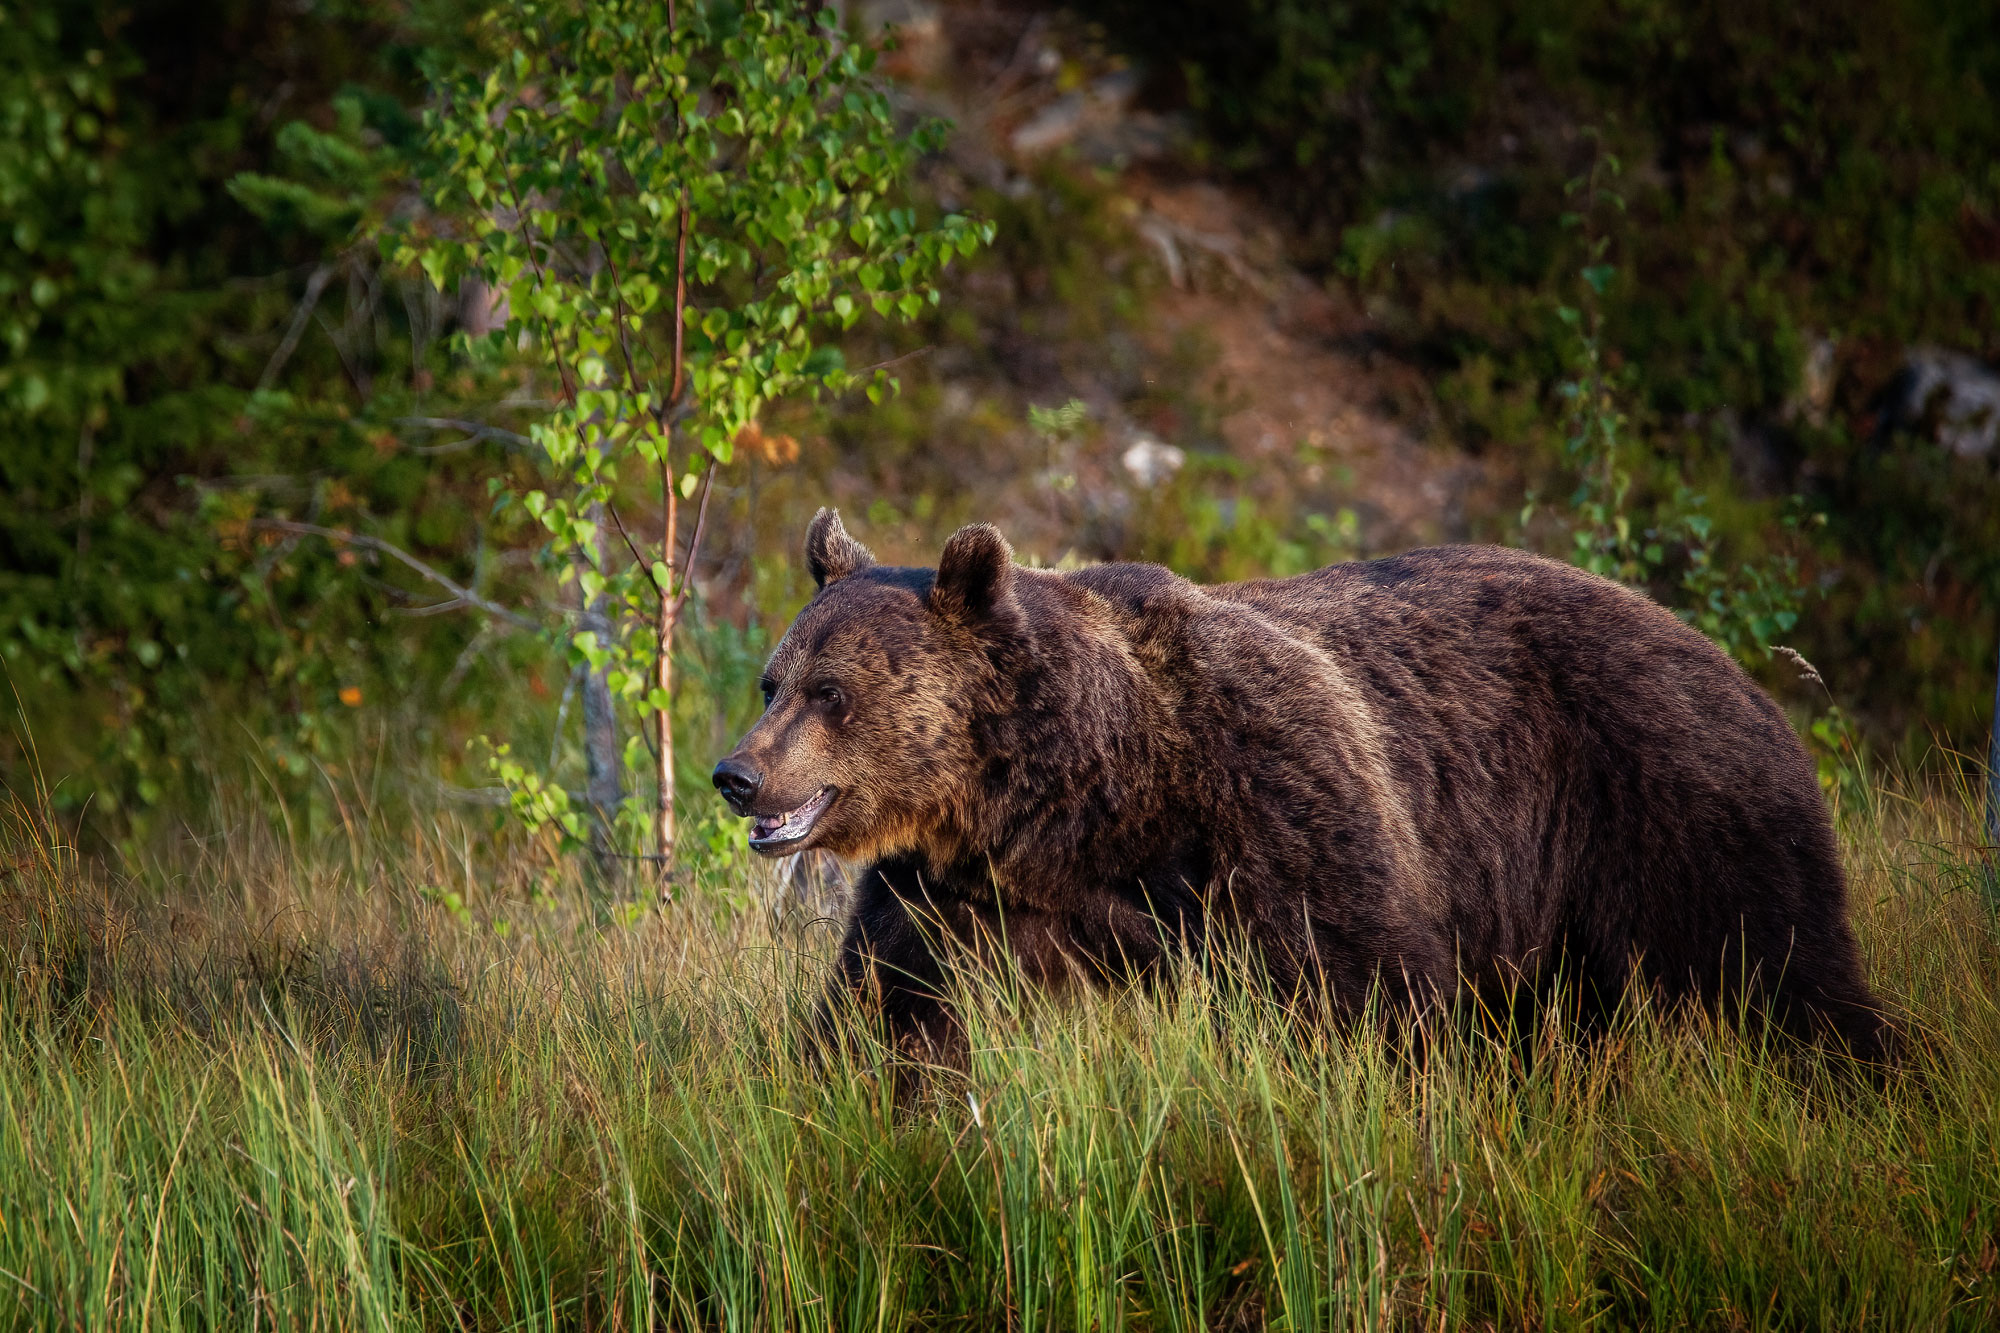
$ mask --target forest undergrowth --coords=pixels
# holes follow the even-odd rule
[[[973,1058],[899,1100],[877,1047],[819,1067],[799,1040],[835,931],[763,865],[723,871],[739,883],[663,905],[608,895],[513,833],[496,839],[480,813],[389,814],[358,776],[336,789],[341,817],[308,836],[270,809],[219,799],[213,828],[116,866],[81,860],[35,794],[12,797],[0,836],[0,927],[11,964],[0,981],[0,1308],[11,1325],[57,1328],[1125,1329],[1470,1327],[1991,1328],[2000,1317],[2000,951],[1970,796],[1911,777],[1876,777],[1844,789],[1840,822],[1870,974],[1908,1033],[1907,1067],[1883,1081],[1717,1023],[1672,1019],[1633,1004],[1606,1037],[1585,1042],[1550,1018],[1507,1037],[1471,1022],[1444,1023],[1423,1057],[1392,1051],[1371,1028],[1335,1034],[1298,1026],[1225,976],[1186,974],[1171,988],[1043,1001],[1006,976],[963,976]]]

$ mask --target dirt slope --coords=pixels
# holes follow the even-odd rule
[[[913,114],[946,116],[958,127],[931,184],[948,205],[998,195],[1021,215],[1000,220],[1034,236],[1022,245],[1004,235],[994,260],[967,277],[952,297],[965,304],[978,331],[961,331],[906,377],[932,457],[885,460],[865,447],[852,447],[825,484],[852,505],[935,486],[951,516],[996,518],[1032,553],[1097,558],[1148,553],[1173,536],[1139,532],[1135,513],[1170,526],[1144,494],[1165,484],[1175,454],[1209,460],[1282,525],[1347,508],[1357,516],[1359,552],[1373,553],[1477,534],[1479,517],[1508,503],[1510,481],[1489,461],[1433,441],[1428,389],[1420,373],[1373,351],[1367,312],[1288,265],[1281,230],[1257,201],[1200,168],[1185,121],[1145,106],[1143,74],[1103,48],[1091,30],[1063,12],[974,2],[923,4],[894,0],[862,7],[863,24],[895,23],[901,42],[887,62]],[[1090,424],[1061,459],[1022,425],[1028,404],[1048,406],[1073,396],[1090,406]],[[1123,294],[1107,301],[1087,288],[1094,269]],[[1133,455],[1134,444],[1167,452]],[[1018,424],[991,430],[996,416]]]

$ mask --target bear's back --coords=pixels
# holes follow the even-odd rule
[[[1477,910],[1481,895],[1460,899],[1459,937],[1473,954],[1506,955],[1553,928],[1559,915],[1578,909],[1561,884],[1588,861],[1598,885],[1657,883],[1652,893],[1616,892],[1626,910],[1657,910],[1707,877],[1754,880],[1776,898],[1840,892],[1841,876],[1815,766],[1779,707],[1719,647],[1650,599],[1609,580],[1531,554],[1495,547],[1445,547],[1324,569],[1294,578],[1215,587],[1209,595],[1249,604],[1345,664],[1395,739],[1388,749],[1428,845],[1459,885],[1514,879],[1541,911],[1517,898],[1498,914]],[[1728,894],[1726,911],[1741,911],[1741,899]]]
[[[1498,547],[1425,548],[1385,559],[1337,565],[1289,578],[1202,587],[1152,566],[1102,566],[1089,581],[1137,634],[1176,623],[1181,643],[1202,642],[1208,662],[1227,671],[1227,640],[1204,631],[1254,610],[1258,621],[1309,646],[1344,677],[1346,706],[1366,709],[1378,756],[1447,899],[1456,937],[1471,957],[1508,955],[1553,939],[1580,864],[1591,861],[1596,883],[1641,880],[1668,863],[1679,863],[1678,883],[1693,878],[1687,836],[1729,847],[1748,866],[1763,860],[1746,849],[1759,844],[1807,850],[1805,875],[1840,882],[1815,768],[1780,710],[1721,649],[1657,604],[1617,583],[1532,554]],[[1801,870],[1788,854],[1784,867],[1764,866],[1767,879],[1799,881]],[[1303,698],[1291,702],[1302,718],[1316,715]]]
[[[1243,603],[1349,665],[1378,690],[1401,702],[1412,692],[1448,692],[1466,703],[1485,698],[1615,725],[1621,716],[1650,732],[1674,720],[1715,722],[1718,709],[1735,723],[1791,733],[1780,712],[1728,656],[1693,628],[1644,596],[1603,577],[1530,553],[1491,545],[1427,548],[1376,560],[1335,565],[1294,577],[1215,586],[1202,590],[1214,598]]]

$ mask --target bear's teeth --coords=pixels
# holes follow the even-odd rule
[[[812,828],[830,796],[831,788],[822,788],[813,798],[801,806],[784,814],[758,817],[753,821],[752,837],[759,842],[786,841],[805,836]]]

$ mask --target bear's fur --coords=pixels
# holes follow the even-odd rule
[[[950,538],[937,570],[883,567],[823,509],[809,530],[805,554],[819,590],[777,647],[764,674],[768,711],[716,773],[737,812],[757,816],[752,846],[774,854],[816,846],[863,864],[835,980],[874,1002],[897,1040],[949,1046],[954,1034],[933,946],[946,933],[977,948],[1006,947],[1031,978],[1135,976],[1222,931],[1248,940],[1280,995],[1353,1013],[1376,989],[1399,1012],[1475,987],[1538,986],[1558,967],[1602,1003],[1614,1002],[1634,971],[1670,1002],[1753,998],[1790,1030],[1834,1037],[1863,1059],[1884,1058],[1889,1035],[1848,926],[1843,871],[1813,764],[1777,706],[1715,645],[1640,594],[1565,565],[1501,547],[1436,548],[1279,579],[1201,587],[1154,565],[1110,564],[1068,572],[1020,569],[997,529],[972,525]]]

